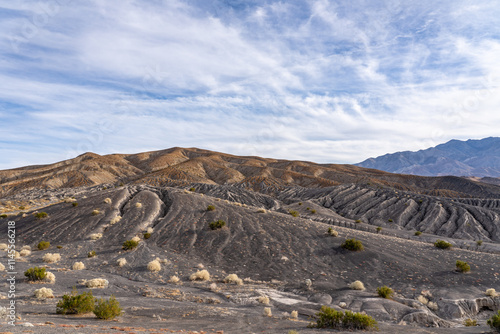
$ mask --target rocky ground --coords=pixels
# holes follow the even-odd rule
[[[194,185],[195,191],[178,188],[139,186],[78,188],[47,192],[32,191],[3,200],[13,207],[24,201],[24,213],[19,209],[9,211],[12,215],[0,221],[0,229],[7,231],[7,221],[16,221],[17,249],[29,244],[33,252],[17,260],[16,298],[18,307],[18,326],[11,328],[3,321],[0,332],[71,333],[161,333],[165,332],[182,333],[288,333],[289,329],[302,333],[328,333],[332,331],[307,328],[322,305],[365,313],[374,317],[383,333],[482,333],[488,330],[485,322],[500,306],[500,297],[485,296],[485,290],[491,288],[500,291],[500,253],[496,202],[465,200],[455,201],[429,196],[364,189],[357,186],[341,186],[314,190],[295,188],[279,193],[250,191],[238,186]],[[109,282],[108,287],[92,289],[95,297],[116,296],[125,312],[115,321],[99,321],[93,315],[67,316],[55,314],[56,302],[75,287],[80,291],[89,291],[83,281],[101,277]],[[30,267],[44,266],[57,277],[54,284],[31,284],[21,274]],[[352,253],[339,246],[348,238],[361,240],[366,250]],[[412,201],[421,207],[424,224],[404,213],[405,203],[413,209]],[[396,290],[393,299],[380,299],[375,290],[384,284]],[[55,298],[39,300],[32,295],[40,287],[52,288]],[[211,274],[210,281],[190,281],[190,275],[203,268]],[[123,242],[134,237],[141,237],[138,248],[129,252],[122,249]],[[432,245],[437,238],[448,240],[456,246],[449,250],[439,250]],[[471,264],[471,273],[463,274],[455,270],[456,259]],[[47,253],[60,253],[61,261],[48,264],[41,259]],[[147,264],[155,258],[161,263],[161,271],[153,273],[147,270]],[[223,282],[230,273],[243,279],[242,286]],[[441,203],[443,215],[431,221],[435,201]],[[366,287],[365,291],[352,290],[347,285],[360,279]],[[3,270],[0,293],[7,298],[7,273]],[[226,221],[226,226],[217,230],[209,229],[209,223],[220,219]],[[487,208],[490,225],[482,223],[479,207]],[[465,328],[462,324],[466,318],[477,319],[479,326]],[[50,241],[51,248],[41,251],[35,249],[39,241]],[[72,270],[74,262],[84,262],[85,270]],[[460,224],[464,209],[474,217]],[[49,217],[37,219],[33,213],[44,211]],[[413,234],[417,225],[425,233],[418,237]],[[326,233],[330,227],[338,232],[337,238]],[[1,262],[6,265],[6,251],[0,251]],[[269,298],[269,306],[258,300],[264,296]],[[271,307],[272,316],[263,315],[266,307]],[[125,258],[127,265],[119,266],[117,260]],[[181,280],[176,283],[168,281],[175,275]],[[298,319],[291,319],[292,311],[298,311]],[[146,231],[151,232],[151,238],[143,239]],[[96,257],[87,257],[90,251],[96,251]],[[289,210],[297,211],[298,217],[291,216]],[[468,224],[482,228],[468,230]],[[476,243],[480,236],[484,243],[480,246]],[[9,299],[3,299],[0,304],[6,306]],[[392,224],[384,220],[394,216]]]

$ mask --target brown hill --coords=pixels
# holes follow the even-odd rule
[[[243,184],[255,190],[267,188],[282,189],[288,186],[315,187],[325,187],[346,184],[368,185],[379,188],[391,188],[425,194],[449,197],[487,197],[496,198],[500,197],[500,187],[458,177],[422,177],[410,175],[395,174],[349,165],[319,164],[310,162],[282,160],[257,157],[243,157],[194,148],[176,148],[159,151],[131,154],[114,154],[102,156],[94,153],[86,153],[72,159],[48,165],[32,166],[0,171],[0,197],[6,197],[30,189],[52,189],[99,185],[114,185],[122,183],[145,184],[155,186],[186,185],[194,183],[219,184]]]

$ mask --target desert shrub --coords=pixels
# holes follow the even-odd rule
[[[487,322],[487,323],[493,331],[494,330],[495,330],[500,333],[500,311],[498,311],[498,313],[492,316]]]
[[[31,255],[31,250],[27,249],[22,249],[20,252],[20,256],[27,256]]]
[[[113,201],[109,198],[105,198],[104,201],[104,203],[109,204],[113,203],[111,202]]]
[[[61,255],[58,253],[46,253],[42,258],[43,261],[47,263],[54,263],[59,261],[60,259],[61,261]]]
[[[298,205],[302,205],[304,203],[300,202],[299,201]]]
[[[73,202],[72,205],[73,207],[77,207],[79,205],[78,202]]]
[[[90,258],[94,257],[96,256],[96,252],[93,250],[89,252],[88,252],[87,256]]]
[[[423,233],[421,231],[417,231],[413,234],[416,236],[419,236]]]
[[[60,245],[59,245],[57,246],[56,247],[56,248],[61,249],[64,247]]]
[[[362,223],[362,220],[361,219],[357,219],[356,221],[355,219],[355,223]]]
[[[120,267],[122,267],[126,265],[127,264],[127,260],[125,258],[121,258],[117,260],[117,265]]]
[[[289,214],[293,216],[294,217],[299,217],[299,215],[300,215],[298,211],[293,210],[289,210]]]
[[[51,284],[55,283],[56,277],[55,279],[55,275],[51,272],[46,272],[46,276],[44,280],[45,281]]]
[[[256,211],[259,213],[266,213],[267,212],[266,209],[262,208],[260,208]]]
[[[427,305],[429,309],[434,310],[432,311],[436,311],[438,310],[438,306],[437,303],[429,301]]]
[[[381,228],[380,226],[376,228],[377,233],[380,233],[382,230],[382,226]]]
[[[149,239],[151,237],[151,233],[146,232],[146,233],[143,234],[144,239]]]
[[[209,226],[212,230],[214,230],[222,228],[226,225],[226,222],[220,219],[216,221],[210,223]]]
[[[229,274],[224,280],[225,283],[231,283],[239,285],[243,285],[243,280],[240,278],[235,274]]]
[[[5,243],[0,243],[0,250],[6,250],[8,249],[8,245]]]
[[[390,288],[386,286],[382,286],[377,288],[377,292],[379,297],[385,298],[387,299],[391,297],[393,293],[393,290]]]
[[[42,267],[42,268],[37,267],[33,267],[28,269],[24,272],[24,274],[28,280],[33,281],[40,281],[46,278],[46,268]]]
[[[272,311],[270,307],[265,307],[264,310],[264,315],[268,317],[272,317]]]
[[[259,296],[258,298],[258,302],[265,305],[269,305],[270,304],[270,300],[268,296]]]
[[[355,281],[350,284],[349,283],[349,288],[355,290],[361,290],[361,291],[365,290],[365,286],[364,285],[361,281],[357,280],[358,281]]]
[[[63,295],[62,299],[57,303],[56,308],[56,313],[61,314],[83,314],[88,313],[93,311],[95,304],[95,299],[93,296],[91,291],[79,294],[75,288],[70,295]]]
[[[470,265],[463,261],[459,260],[457,260],[456,263],[456,270],[459,272],[466,273],[470,271]]]
[[[102,233],[92,233],[94,234],[90,234],[89,237],[92,240],[97,240],[103,237]]]
[[[496,290],[493,288],[489,288],[491,289],[487,289],[485,292],[486,296],[496,297],[497,295]]]
[[[197,190],[193,187],[192,187],[188,190],[191,192],[195,192]]]
[[[8,215],[6,214],[1,214],[0,217],[0,219],[4,219],[8,217]]]
[[[170,283],[174,283],[174,284],[179,282],[180,281],[179,277],[178,277],[174,275],[175,276],[171,276],[169,280]]]
[[[100,211],[96,209],[92,211],[92,214],[93,216],[101,214],[100,213]]]
[[[464,320],[463,325],[467,327],[477,326],[477,320],[474,320],[469,318]]]
[[[393,222],[393,219],[388,219],[388,222]]]
[[[439,238],[434,244],[435,247],[441,249],[448,249],[452,247],[452,244],[447,242],[443,240],[439,240]]]
[[[206,270],[200,270],[190,276],[190,280],[193,281],[199,280],[203,281],[207,281],[210,280],[210,275],[208,271]]]
[[[44,250],[49,248],[50,246],[50,242],[42,241],[37,245],[37,248],[40,250]]]
[[[159,261],[155,259],[155,260],[149,262],[147,266],[147,269],[151,272],[159,272],[161,269],[161,265]]]
[[[93,279],[86,281],[85,280],[85,285],[89,288],[105,288],[109,285],[109,281],[105,279],[99,278],[95,278],[97,279]]]
[[[0,264],[0,272],[5,270],[5,266],[1,263]]]
[[[72,267],[73,270],[81,270],[85,269],[85,266],[83,262],[75,262]]]
[[[102,319],[107,320],[112,319],[120,315],[122,311],[118,302],[113,295],[107,300],[101,299],[97,300],[93,312],[98,319]]]
[[[293,310],[290,315],[291,320],[292,319],[296,319],[294,320],[298,319],[298,311],[294,310]]]
[[[481,240],[477,240],[476,242],[477,246],[481,246],[483,243],[483,241]]]
[[[38,299],[43,299],[54,298],[53,291],[52,289],[48,289],[48,288],[43,287],[39,289],[36,289],[34,292],[34,296]]]
[[[48,217],[48,214],[45,212],[39,212],[35,214],[35,218],[38,219],[42,219]]]
[[[425,297],[423,295],[419,295],[417,298],[418,301],[425,305],[427,305],[429,302],[429,300]]]
[[[328,229],[328,234],[334,237],[337,237],[338,236],[338,232],[335,230],[331,228]]]
[[[112,219],[111,218],[110,225],[113,225],[119,222],[122,218],[122,217],[118,215],[116,216]]]
[[[137,236],[134,236],[131,240],[139,243],[141,240],[141,238]]]
[[[314,208],[312,211],[311,209],[311,214],[315,214],[317,212]]]
[[[121,247],[125,250],[132,250],[136,248],[138,245],[140,243],[134,240],[128,240],[123,243],[123,247]]]
[[[323,306],[320,311],[320,312],[316,314],[316,324],[310,327],[323,328],[339,329],[356,330],[369,330],[371,329],[378,330],[378,323],[371,317],[367,315],[359,313],[354,313],[350,311],[345,311],[345,313],[326,306]]]
[[[19,206],[19,208],[17,209],[21,210],[25,210],[25,206]]]
[[[135,207],[138,208],[142,208],[142,203],[138,202],[136,204],[135,202]]]
[[[348,239],[344,241],[341,246],[343,248],[352,251],[362,251],[364,248],[361,241],[357,240],[353,238],[354,239]]]
[[[21,247],[21,250],[31,250],[31,246],[27,245],[25,245]]]
[[[210,205],[207,207],[207,211],[214,211],[215,210],[215,206],[214,205]]]

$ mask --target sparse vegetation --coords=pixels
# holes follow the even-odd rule
[[[85,285],[89,288],[105,288],[109,285],[109,281],[105,279],[100,278],[96,278],[86,281],[85,280]]]
[[[193,187],[192,187],[188,190],[191,192],[195,192],[197,190]]]
[[[45,241],[41,241],[37,246],[38,249],[41,250],[45,250],[49,248],[50,246],[50,242]]]
[[[55,276],[52,272],[46,272],[46,274],[45,281],[52,284],[53,282],[54,284],[56,279]]]
[[[72,205],[73,207],[77,207],[79,205],[78,202],[73,202]]]
[[[45,212],[39,212],[34,215],[36,219],[41,219],[49,217],[47,216],[49,215]]]
[[[46,253],[42,258],[43,261],[47,263],[54,263],[59,261],[60,259],[61,261],[61,255],[58,253]]]
[[[94,257],[96,256],[96,252],[93,250],[89,252],[88,252],[87,256],[90,258]]]
[[[27,249],[22,249],[20,252],[20,256],[24,257],[27,256],[31,255],[31,250]]]
[[[96,209],[92,211],[92,214],[93,216],[101,214],[100,213],[100,211]]]
[[[121,258],[117,260],[117,265],[120,267],[122,267],[126,265],[127,264],[127,260],[125,258]]]
[[[413,234],[416,236],[418,236],[422,235],[422,232],[421,231],[417,231]]]
[[[0,219],[4,219],[8,217],[8,215],[6,214],[1,214],[0,217]]]
[[[215,221],[210,223],[209,226],[212,230],[220,229],[224,227],[226,224],[226,222],[222,220],[218,219],[220,220]]]
[[[463,325],[467,327],[477,326],[477,320],[474,320],[469,318],[464,320]]]
[[[170,277],[169,282],[174,284],[179,282],[180,281],[179,277],[178,277],[174,275],[175,276],[172,276]]]
[[[362,223],[362,220],[361,219],[357,219],[356,221],[355,219],[355,223]]]
[[[135,202],[135,207],[138,208],[142,208],[142,203],[138,202],[136,204]]]
[[[25,271],[24,274],[30,282],[31,281],[40,281],[45,279],[46,277],[46,268],[42,267],[32,267]]]
[[[349,288],[350,288],[354,290],[358,290],[362,291],[365,290],[365,286],[364,285],[361,281],[357,280],[350,284],[349,283]]]
[[[354,239],[348,239],[343,242],[341,246],[343,248],[352,251],[360,251],[364,250],[364,245],[363,247],[362,242],[353,238]]]
[[[94,233],[89,235],[90,240],[94,240],[94,241],[102,238],[103,237],[102,233]]]
[[[300,215],[298,211],[293,210],[289,210],[289,214],[293,216],[294,217],[299,217],[299,215]]]
[[[294,310],[291,312],[290,318],[296,320],[298,319],[298,311]]]
[[[266,213],[267,212],[266,209],[262,208],[260,208],[256,211],[259,213]]]
[[[123,247],[121,247],[125,250],[132,250],[138,247],[139,242],[138,242],[134,240],[128,240],[123,243]]]
[[[376,228],[377,233],[380,233],[382,230],[382,226],[381,228],[380,226]]]
[[[351,330],[378,330],[378,323],[371,317],[367,315],[359,313],[354,313],[350,311],[345,311],[345,313],[323,305],[320,312],[316,314],[316,324],[311,324],[310,327],[321,328],[328,328],[342,330],[342,329]]]
[[[393,290],[390,288],[386,286],[381,286],[383,287],[378,287],[377,290],[378,296],[384,298],[388,299],[391,298],[392,294],[393,294]]]
[[[262,296],[258,297],[258,302],[265,305],[269,305],[270,304],[270,300],[268,296]]]
[[[53,291],[54,290],[47,288],[43,287],[39,289],[36,289],[34,292],[34,296],[38,299],[45,299],[54,298]]]
[[[111,202],[113,201],[109,198],[105,198],[104,201],[104,203],[109,204],[113,203]]]
[[[270,307],[266,307],[265,309],[264,307],[264,315],[268,317],[272,317],[272,311]]]
[[[112,219],[111,218],[110,225],[113,225],[119,222],[122,218],[122,217],[118,215],[116,216]]]
[[[160,262],[156,259],[154,260],[149,262],[147,266],[148,271],[153,272],[159,272],[161,270],[161,266]]]
[[[25,210],[25,206],[19,206],[19,208],[17,209],[21,210]]]
[[[483,241],[481,240],[477,240],[476,242],[477,246],[481,246],[483,243]]]
[[[229,274],[224,280],[225,283],[230,283],[238,285],[243,285],[243,280],[240,278],[235,274]]]
[[[314,208],[312,211],[311,209],[311,214],[315,214],[317,212]]]
[[[328,234],[334,237],[337,237],[338,236],[338,232],[335,230],[331,228],[328,229]]]
[[[98,319],[108,320],[113,319],[121,314],[122,310],[119,303],[113,295],[107,300],[101,299],[97,300],[93,312]]]
[[[457,260],[456,263],[456,269],[457,271],[462,273],[466,273],[470,271],[470,265],[463,261],[459,260]]]
[[[78,294],[77,290],[73,289],[72,293],[69,295],[63,295],[62,300],[59,301],[56,306],[56,313],[61,314],[83,314],[88,313],[93,311],[95,302],[95,298],[93,296],[91,291]]]
[[[489,288],[491,289],[487,289],[485,292],[485,295],[487,296],[494,297],[495,297],[499,294],[497,294],[495,289],[493,288]]]
[[[56,248],[61,249],[64,247],[60,245],[59,245],[57,246],[56,247]]]
[[[144,239],[149,239],[151,237],[151,233],[146,232],[146,233],[143,234]]]
[[[500,309],[497,314],[493,315],[487,322],[487,323],[493,331],[494,330],[495,330],[500,333]]]
[[[210,280],[210,275],[208,271],[204,269],[205,270],[202,270],[198,271],[190,276],[190,280],[193,281],[206,281]]]
[[[208,211],[214,211],[215,210],[215,206],[213,205],[208,205],[207,210]]]
[[[388,219],[388,222],[393,222],[393,219]]]
[[[452,246],[452,244],[447,242],[443,240],[439,240],[439,238],[434,244],[435,247],[441,249],[450,249]]]
[[[73,270],[81,270],[85,269],[85,266],[83,262],[75,262],[72,267]]]

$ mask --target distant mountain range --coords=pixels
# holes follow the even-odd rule
[[[453,140],[435,147],[415,152],[407,151],[384,155],[376,158],[371,158],[357,164],[357,166],[376,169],[393,173],[418,175],[423,176],[444,176],[449,175],[471,177],[482,177],[487,179],[481,180],[484,182],[500,184],[500,180],[490,179],[500,177],[500,138],[496,137],[490,137],[480,140],[469,140],[465,141]]]

